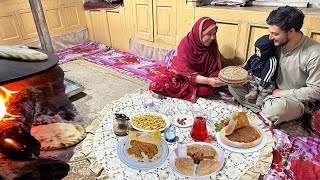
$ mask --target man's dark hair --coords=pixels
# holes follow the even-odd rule
[[[267,24],[270,25],[275,25],[285,31],[289,31],[292,27],[293,29],[294,27],[295,31],[300,31],[301,27],[302,27],[305,15],[304,16],[303,12],[295,7],[288,6],[284,6],[277,9],[276,9],[271,12],[266,20]]]

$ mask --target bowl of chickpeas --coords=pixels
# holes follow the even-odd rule
[[[132,114],[134,115],[130,116],[131,126],[135,129],[139,131],[150,132],[156,131],[157,130],[162,131],[166,128],[170,126],[170,121],[167,116],[164,115],[159,113],[153,112],[139,112],[141,113]]]

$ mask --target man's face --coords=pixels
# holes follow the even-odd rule
[[[281,46],[279,47],[286,45],[289,41],[288,32],[285,31],[279,28],[278,26],[274,25],[270,25],[268,29],[270,34],[269,35],[269,39],[273,41],[275,46]]]

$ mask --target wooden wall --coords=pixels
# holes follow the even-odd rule
[[[191,29],[196,20],[204,16],[210,17],[216,21],[219,27],[217,37],[220,51],[227,60],[232,64],[239,64],[244,62],[253,52],[254,41],[261,36],[268,33],[268,26],[266,22],[267,15],[276,7],[219,7],[213,6],[199,7],[199,0],[188,0],[184,1],[178,0],[172,0],[168,1],[162,0],[125,0],[125,12],[126,26],[128,39],[133,39],[148,46],[158,47],[166,49],[175,49],[181,40]],[[304,25],[302,29],[303,33],[312,38],[320,42],[320,9],[314,8],[302,9],[306,16]]]
[[[195,20],[203,16],[208,16],[216,21],[219,27],[217,37],[220,50],[224,57],[228,59],[232,62],[237,64],[242,62],[253,54],[254,50],[254,44],[256,40],[263,35],[268,34],[268,26],[266,23],[266,19],[270,11],[274,8],[255,8],[251,7],[241,8],[231,8],[213,7],[209,8],[201,7],[197,7],[195,10]],[[304,34],[320,42],[320,9],[307,9],[303,11],[306,15],[304,24],[302,30]]]
[[[124,0],[124,5],[112,10],[102,9],[84,11],[82,5],[82,0],[42,0],[43,7],[51,37],[78,31],[88,27],[90,39],[97,42],[103,43],[117,49],[128,51],[129,47],[129,40],[132,39],[149,46],[166,49],[175,49],[182,39],[191,29],[196,20],[203,16],[208,16],[217,21],[219,28],[217,36],[220,50],[223,56],[228,59],[230,63],[237,64],[244,62],[253,52],[253,45],[256,39],[262,35],[268,33],[267,26],[265,21],[269,13],[273,8],[269,7],[242,7],[238,8],[232,7],[199,7],[199,0]],[[28,0],[0,0],[0,45],[9,45],[22,44],[37,40],[37,33]],[[312,8],[303,9],[306,16],[302,32],[320,43],[320,9]]]
[[[28,0],[0,0],[0,45],[11,45],[22,44],[34,41],[38,39],[37,31],[35,25],[35,24]],[[42,4],[48,27],[50,35],[53,36],[61,35],[82,30],[82,29],[86,28],[86,24],[83,7],[82,6],[82,0],[42,0]]]

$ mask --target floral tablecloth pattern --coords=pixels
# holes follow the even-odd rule
[[[196,103],[192,103],[177,99],[170,98],[158,99],[147,93],[148,94],[137,94],[131,95],[116,102],[105,111],[106,114],[96,130],[92,135],[93,143],[93,148],[86,150],[93,161],[92,169],[101,175],[101,177],[111,179],[188,179],[180,176],[171,169],[167,160],[156,169],[146,170],[138,170],[130,168],[123,164],[118,157],[117,150],[118,144],[123,137],[116,136],[113,132],[114,113],[124,113],[128,116],[138,112],[146,111],[143,106],[144,99],[148,98],[152,98],[157,106],[158,112],[165,114],[170,118],[175,114],[191,114],[192,110],[195,106],[199,106],[205,111],[210,113],[210,122],[212,122],[227,118],[235,111],[246,111],[251,121],[259,125],[268,133],[268,143],[263,149],[252,153],[238,153],[232,152],[223,148],[218,144],[213,142],[224,151],[225,161],[224,167],[219,171],[206,179],[237,179],[258,178],[260,174],[264,174],[270,166],[272,159],[272,147],[273,143],[270,131],[262,126],[261,122],[253,113],[224,100],[199,98]],[[187,142],[192,142],[190,135],[191,127],[187,128],[180,128],[176,127],[176,133],[180,141]],[[172,143],[168,143],[169,149],[169,153],[177,147],[177,142]],[[98,162],[93,162],[95,157]],[[89,126],[88,132],[92,131]],[[89,145],[84,145],[84,149]],[[212,127],[211,123],[207,124]],[[93,150],[94,154],[89,151]]]

